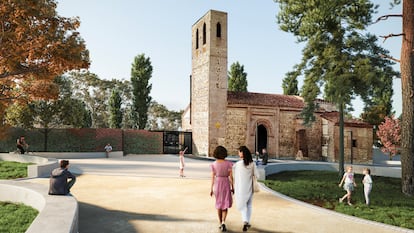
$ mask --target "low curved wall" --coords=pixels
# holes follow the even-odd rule
[[[337,171],[339,171],[338,163],[320,162],[304,162],[288,161],[290,162],[282,161],[284,162],[271,163],[264,166],[259,166],[259,179],[265,180],[267,176],[281,172],[286,171],[311,170]],[[401,178],[401,168],[392,166],[393,167],[381,166],[367,165],[345,164],[345,167],[351,165],[355,173],[362,174],[363,168],[369,168],[371,171],[371,175],[388,177]]]
[[[47,158],[66,159],[74,159],[93,158],[106,158],[106,153],[104,152],[35,152],[36,156],[39,156]],[[113,151],[109,153],[109,158],[116,158],[123,157],[123,151]]]
[[[39,213],[26,232],[27,233],[78,233],[78,204],[76,200],[73,196],[54,196],[46,194],[48,191],[46,186],[38,184],[19,181],[0,180],[0,200],[5,201],[19,203],[23,203],[37,209]]]
[[[58,160],[54,158],[45,158],[37,156],[31,155],[25,155],[10,153],[8,154],[0,154],[0,160],[7,161],[13,161],[25,163],[34,163],[33,165],[29,165],[28,168],[28,176],[29,178],[40,177],[49,177],[52,170],[58,167]]]

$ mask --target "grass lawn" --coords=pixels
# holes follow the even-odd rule
[[[27,206],[23,204],[19,204],[7,202],[0,202],[0,232],[5,232],[22,233],[26,232],[26,231],[38,214],[37,210],[31,207]]]
[[[0,202],[0,232],[24,233],[33,221],[38,214],[37,210],[29,206],[22,204],[6,202]],[[11,161],[0,161],[0,179],[11,179],[27,177],[27,166],[32,163],[22,163]]]
[[[400,179],[394,178],[372,176],[373,182],[373,186],[370,197],[371,206],[366,206],[363,191],[363,186],[362,181],[363,175],[355,174],[355,180],[357,184],[352,196],[352,200],[353,206],[348,206],[345,199],[344,203],[339,203],[338,199],[343,196],[346,192],[343,188],[338,187],[340,180],[337,172],[323,171],[288,171],[269,176],[265,182],[268,187],[276,191],[299,200],[342,213],[366,219],[406,228],[414,229],[414,198],[405,196],[401,191],[401,183]]]
[[[22,178],[27,177],[27,166],[31,164],[32,163],[22,163],[11,161],[0,161],[0,179],[11,179]]]

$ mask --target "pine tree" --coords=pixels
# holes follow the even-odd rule
[[[110,120],[109,124],[110,128],[121,128],[122,124],[123,117],[123,113],[121,107],[122,103],[122,99],[120,93],[120,91],[116,88],[115,87],[112,91],[111,97],[109,101]]]
[[[279,3],[280,9],[277,18],[281,29],[294,35],[298,38],[298,42],[305,42],[302,60],[295,68],[292,74],[297,76],[304,75],[304,83],[301,93],[306,103],[303,113],[305,123],[310,124],[315,118],[314,111],[317,107],[314,101],[322,92],[325,99],[338,104],[340,115],[339,130],[339,174],[344,173],[344,112],[350,104],[355,95],[367,96],[369,88],[377,82],[374,77],[379,71],[375,68],[376,63],[372,58],[380,55],[370,53],[368,48],[373,42],[375,37],[369,34],[363,35],[362,31],[371,23],[371,17],[376,8],[369,0],[325,0],[305,1],[275,0]]]
[[[236,62],[231,65],[230,70],[228,76],[228,90],[230,91],[247,92],[247,85],[248,87],[247,78],[247,74],[244,70],[244,66],[239,64],[239,62]]]
[[[152,67],[150,59],[146,58],[144,54],[140,54],[134,58],[131,70],[131,79],[133,98],[131,112],[131,119],[133,123],[133,128],[144,129],[147,123],[148,115],[148,110],[150,105],[151,99],[150,93],[153,85],[148,82],[152,76],[153,67]]]
[[[284,95],[299,95],[298,85],[297,74],[296,76],[294,72],[288,72],[283,80],[282,86]]]

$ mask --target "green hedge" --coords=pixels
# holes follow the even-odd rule
[[[143,130],[100,129],[92,129],[88,128],[78,129],[48,129],[50,130],[40,129],[26,130],[19,128],[8,128],[7,131],[0,140],[0,152],[8,152],[16,150],[16,140],[22,135],[26,137],[26,142],[30,145],[29,150],[34,152],[38,151],[59,152],[95,152],[104,151],[104,147],[109,142],[112,146],[114,151],[124,151],[125,154],[158,154],[163,153],[163,132],[155,132]]]
[[[163,132],[154,132],[142,130],[124,130],[124,154],[159,154],[163,153]]]

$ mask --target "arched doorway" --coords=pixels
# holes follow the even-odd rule
[[[263,124],[259,124],[261,125],[258,125],[256,130],[257,134],[256,143],[256,150],[260,153],[261,153],[263,148],[267,148],[268,138],[268,133],[266,128]]]

